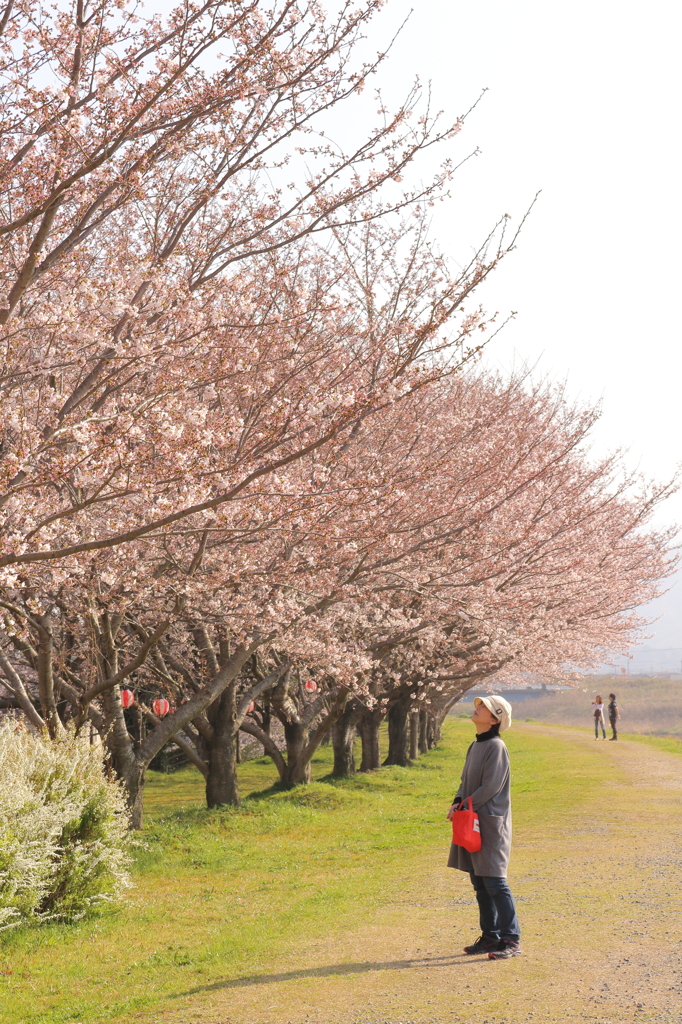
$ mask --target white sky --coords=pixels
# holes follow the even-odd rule
[[[435,105],[454,116],[466,109],[484,86],[489,90],[469,120],[457,145],[458,153],[478,146],[483,152],[457,172],[450,204],[435,208],[434,230],[446,251],[461,253],[478,241],[501,212],[521,216],[538,190],[543,192],[520,239],[519,248],[493,278],[483,297],[488,308],[518,311],[518,317],[490,347],[488,358],[499,365],[540,359],[539,370],[567,379],[572,395],[604,400],[604,417],[597,436],[606,447],[630,447],[633,461],[651,476],[668,477],[682,460],[678,426],[682,393],[682,358],[677,304],[682,258],[680,254],[682,151],[679,140],[681,5],[655,0],[645,5],[612,0],[558,4],[537,0],[420,0],[380,76],[393,95],[404,89],[415,73],[432,84]],[[379,47],[411,9],[407,0],[391,0],[385,13],[373,25],[371,43]],[[665,521],[682,520],[682,497],[675,497],[666,510]]]
[[[669,478],[682,460],[679,425],[682,390],[682,359],[678,307],[681,233],[680,56],[682,6],[669,0],[550,3],[545,0],[420,0],[380,76],[392,98],[403,92],[414,74],[432,85],[435,104],[453,117],[467,109],[483,87],[489,89],[457,143],[458,154],[479,147],[483,152],[457,172],[451,202],[436,209],[433,228],[445,251],[463,254],[478,241],[502,212],[520,218],[538,189],[543,192],[515,252],[494,276],[483,295],[486,308],[519,315],[490,346],[486,359],[497,367],[539,360],[538,371],[566,380],[571,396],[603,401],[604,414],[596,433],[597,448],[629,448],[629,461],[651,477]],[[682,580],[655,610],[663,616],[647,646],[682,645]],[[411,12],[408,0],[391,0],[368,40],[372,49],[383,48],[393,29]],[[660,510],[659,523],[682,522],[682,495],[676,495]]]

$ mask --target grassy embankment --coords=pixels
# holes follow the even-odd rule
[[[579,1014],[566,1009],[579,997],[575,977],[592,982],[589,966],[551,964],[544,953],[557,936],[590,959],[629,948],[633,926],[647,943],[655,941],[634,892],[640,882],[650,891],[646,870],[635,864],[637,842],[625,848],[633,796],[622,762],[646,749],[642,745],[588,744],[586,733],[522,724],[507,734],[514,767],[515,843],[512,880],[524,916],[526,956],[505,965],[466,961],[468,973],[462,975],[461,944],[476,935],[476,915],[465,876],[444,869],[449,829],[443,817],[471,735],[470,723],[449,721],[444,744],[410,769],[389,768],[346,782],[329,781],[330,750],[323,750],[314,765],[316,783],[287,793],[267,789],[274,773],[268,761],[249,762],[240,768],[244,807],[207,813],[201,806],[202,780],[193,770],[150,779],[144,846],[137,851],[134,888],[126,905],[80,923],[5,934],[0,951],[0,1018],[4,1024],[57,1024],[61,1022],[184,1022],[385,1021],[533,1021],[539,992],[552,995],[541,1020],[567,1020]],[[602,877],[620,877],[618,892],[630,894],[609,917],[611,897]],[[663,827],[660,811],[647,803],[651,829]],[[609,821],[620,835],[615,862]],[[650,747],[647,756],[678,761]],[[487,993],[484,1010],[476,1003],[478,991]],[[608,813],[604,813],[604,786],[610,787]],[[621,1016],[612,1020],[668,1019]]]

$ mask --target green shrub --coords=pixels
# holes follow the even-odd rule
[[[23,923],[52,919],[76,919],[96,904],[117,898],[128,886],[128,815],[120,786],[106,777],[100,748],[70,734],[56,741],[15,728],[12,722],[0,724],[0,931]]]

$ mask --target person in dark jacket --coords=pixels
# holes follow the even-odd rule
[[[620,716],[615,694],[611,693],[609,696],[608,711],[610,726],[612,730],[612,735],[611,740],[618,740],[617,729],[617,722]]]
[[[453,843],[447,866],[469,873],[479,907],[481,935],[473,944],[464,948],[466,954],[486,953],[490,959],[503,959],[520,954],[520,929],[514,900],[507,882],[507,870],[511,846],[510,768],[508,751],[499,733],[511,726],[512,706],[501,696],[474,699],[475,709],[472,718],[477,734],[467,753],[460,785],[448,814],[450,820],[462,803],[472,796],[473,808],[478,814],[482,845],[480,851],[472,853]]]

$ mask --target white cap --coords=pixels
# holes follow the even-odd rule
[[[497,695],[480,698],[481,697],[474,697],[474,706],[484,704],[498,720],[500,724],[499,729],[500,732],[504,731],[510,727],[512,722],[512,708],[508,701]]]

